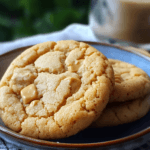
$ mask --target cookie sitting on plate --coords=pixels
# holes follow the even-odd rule
[[[43,139],[56,139],[68,137],[75,134],[89,126],[94,121],[98,118],[107,104],[114,85],[114,72],[107,58],[101,53],[94,48],[82,42],[78,42],[70,40],[67,41],[49,42],[38,44],[26,50],[13,61],[2,78],[0,84],[0,103],[1,117],[6,126],[19,133],[31,137]]]
[[[111,63],[114,70],[115,82],[115,86],[110,98],[109,104],[106,107],[102,114],[91,126],[95,127],[114,126],[121,124],[132,122],[141,118],[147,114],[149,110],[150,107],[148,102],[150,94],[150,79],[149,77],[144,71],[137,67],[128,63],[117,60],[109,59],[110,63]]]

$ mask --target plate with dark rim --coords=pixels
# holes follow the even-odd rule
[[[150,138],[150,110],[147,115],[140,119],[134,122],[114,127],[108,127],[93,129],[95,128],[88,128],[73,136],[64,139],[52,140],[44,140],[36,139],[24,136],[17,133],[5,127],[2,121],[0,121],[0,134],[5,140],[13,143],[22,147],[32,148],[47,149],[78,149],[82,148],[91,149],[111,149],[115,150],[124,149],[130,150],[143,144]],[[138,50],[133,49],[135,48],[127,47],[115,46],[110,44],[91,42],[85,42],[87,43],[103,53],[107,58],[117,59],[123,61],[130,63],[142,69],[150,76],[150,54],[144,51]],[[24,47],[16,49],[10,52],[0,56],[0,79],[12,60],[22,52],[31,46],[27,46],[29,47]]]

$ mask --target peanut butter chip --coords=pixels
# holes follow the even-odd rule
[[[81,85],[81,81],[77,78],[72,78],[68,77],[70,78],[68,79],[70,83],[70,90],[71,94],[72,94],[76,93],[79,89]]]
[[[28,104],[33,100],[37,98],[37,92],[36,88],[34,84],[32,84],[28,86],[21,90],[21,96],[24,104]]]

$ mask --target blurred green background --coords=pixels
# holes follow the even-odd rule
[[[89,10],[90,0],[0,0],[0,40],[1,42],[6,41],[8,41],[16,39],[23,37],[34,35],[42,33],[49,33],[51,32],[60,30],[64,28],[68,25],[72,23],[77,23],[88,24],[88,16]]]

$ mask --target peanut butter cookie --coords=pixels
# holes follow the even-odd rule
[[[116,126],[122,124],[129,123],[137,120],[141,118],[147,114],[149,110],[150,107],[148,101],[149,97],[145,97],[147,98],[143,98],[134,100],[121,103],[122,102],[111,103],[111,104],[109,103],[105,109],[100,117],[94,122],[93,122],[91,126],[94,127],[99,127],[112,126]]]
[[[19,133],[31,137],[43,139],[56,139],[68,137],[77,133],[87,127],[98,118],[108,102],[110,94],[112,91],[114,83],[114,75],[113,70],[106,57],[94,48],[82,42],[79,42],[68,40],[69,41],[49,42],[38,44],[28,49],[18,56],[10,65],[0,82],[0,103],[1,117],[6,126]]]
[[[109,59],[109,61],[111,64],[114,70],[115,82],[115,86],[113,91],[110,97],[110,101],[108,102],[122,102],[130,100],[137,99],[141,97],[141,98],[145,96],[150,93],[150,79],[148,75],[141,69],[135,66],[128,63],[117,60],[111,59]]]

